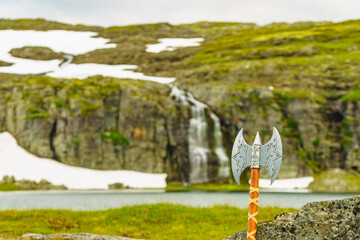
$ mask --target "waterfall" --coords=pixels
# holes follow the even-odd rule
[[[221,127],[219,118],[212,112],[211,112],[210,116],[212,119],[214,123],[214,150],[218,158],[219,162],[219,169],[218,176],[221,177],[228,177],[230,173],[229,160],[223,147],[222,136]]]
[[[63,68],[67,66],[73,61],[74,57],[74,55],[65,53],[62,53],[62,54],[65,59],[64,61],[59,64],[59,67]]]
[[[171,90],[170,96],[175,98],[181,105],[191,107],[191,116],[189,128],[189,155],[190,165],[189,184],[209,182],[207,171],[208,154],[212,152],[209,148],[209,140],[207,137],[208,124],[206,120],[206,109],[210,110],[207,105],[195,99],[192,94],[173,85],[170,84]],[[229,169],[229,160],[222,145],[222,136],[219,118],[214,113],[210,111],[210,116],[214,123],[214,133],[213,137],[214,145],[214,151],[218,159],[220,165],[218,175],[220,177],[228,177],[230,172]]]

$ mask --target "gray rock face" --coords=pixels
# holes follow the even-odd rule
[[[190,165],[188,147],[189,138],[188,134],[191,115],[191,106],[183,106],[170,96],[170,86],[148,81],[141,81],[100,77],[92,77],[84,80],[68,79],[56,79],[47,77],[0,74],[0,84],[3,88],[0,97],[0,131],[8,131],[17,139],[20,146],[39,157],[50,158],[69,165],[108,170],[121,169],[155,173],[168,173],[167,181],[189,182]],[[219,165],[215,155],[214,161],[208,161],[209,167],[209,181],[216,181]],[[214,129],[209,127],[206,131],[206,135],[212,139]],[[205,119],[209,124],[213,123],[208,112]]]
[[[29,233],[21,236],[20,239],[35,240],[42,240],[59,239],[70,240],[68,239],[75,240],[135,240],[135,239],[124,237],[113,236],[105,235],[101,235],[85,233],[78,233],[70,234],[64,233],[66,234],[60,234],[46,235]]]
[[[246,141],[251,145],[257,130],[261,131],[262,142],[266,143],[272,134],[271,127],[276,126],[282,136],[284,156],[281,170],[279,174],[279,178],[289,178],[307,176],[311,175],[315,172],[332,168],[340,168],[347,171],[354,170],[358,172],[360,168],[359,153],[360,140],[359,101],[344,101],[327,99],[317,96],[296,93],[293,97],[294,90],[271,91],[263,87],[236,89],[223,83],[218,85],[190,86],[185,85],[181,87],[188,87],[197,99],[210,105],[220,118],[224,134],[228,138],[224,140],[227,149],[231,149],[233,142],[229,139],[234,139],[240,129],[244,128]],[[267,172],[261,172],[261,176],[266,177]]]
[[[325,239],[350,240],[360,239],[360,196],[339,200],[315,202],[304,205],[299,212],[288,213],[277,215],[274,220],[260,223],[257,230],[257,240],[266,239],[301,239],[305,240],[314,239],[321,240]],[[234,235],[225,240],[237,240],[246,239],[246,230],[244,231],[235,233]]]
[[[170,88],[164,85],[150,82],[96,77],[83,80],[72,80],[56,79],[38,76],[33,78],[14,76],[5,76],[0,82],[5,86],[0,97],[0,131],[8,131],[17,139],[19,144],[30,152],[38,156],[57,160],[66,164],[97,169],[123,169],[157,173],[167,172],[170,179],[181,181],[187,181],[188,158],[187,153],[187,127],[189,119],[189,109],[178,109],[174,100],[169,97]]]

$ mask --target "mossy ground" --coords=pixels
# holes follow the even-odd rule
[[[25,190],[22,187],[15,184],[9,183],[0,183],[0,191],[10,191]]]
[[[89,233],[131,237],[132,238],[164,240],[167,239],[191,240],[210,239],[221,239],[231,235],[237,231],[247,229],[247,209],[239,209],[235,207],[223,206],[219,206],[203,208],[197,208],[167,204],[157,204],[153,205],[141,205],[101,211],[81,211],[59,210],[12,210],[0,211],[0,237],[17,237],[27,233],[38,233],[43,234],[88,232]],[[291,209],[271,208],[267,207],[260,210],[258,220],[263,221],[269,220],[274,218],[277,213],[293,211],[296,209]]]
[[[8,191],[29,190],[42,190],[59,189],[63,189],[61,190],[68,189],[63,185],[53,185],[49,182],[48,181],[43,179],[38,182],[31,180],[21,179],[23,180],[17,180],[12,176],[4,176],[2,180],[0,180],[0,192],[3,191]]]
[[[10,66],[13,64],[8,62],[2,61],[0,60],[0,67],[3,66]]]
[[[352,174],[340,169],[331,169],[314,175],[314,181],[309,185],[309,189],[314,192],[329,192],[350,193],[360,193],[360,178],[359,174]]]

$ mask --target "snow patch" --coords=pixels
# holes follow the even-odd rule
[[[153,44],[148,44],[146,50],[148,52],[154,53],[158,53],[164,51],[173,51],[178,48],[183,47],[200,46],[201,42],[203,42],[204,38],[160,38],[162,39],[158,39],[159,43]]]
[[[57,59],[48,61],[27,59],[19,58],[11,56],[10,51],[15,48],[20,48],[26,46],[35,46],[48,47],[57,52],[75,55],[81,54],[98,49],[111,48],[115,48],[117,44],[108,44],[108,39],[94,37],[98,34],[94,32],[80,32],[60,30],[45,31],[23,30],[0,30],[0,60],[15,64],[8,66],[0,67],[0,72],[23,74],[45,74],[52,77],[63,78],[76,78],[83,79],[91,76],[98,75],[113,77],[146,80],[166,84],[174,81],[174,78],[147,76],[142,73],[131,71],[138,67],[134,65],[113,65],[89,63],[85,64],[67,64],[60,67],[61,61]]]
[[[66,186],[71,189],[108,189],[108,184],[117,183],[123,183],[124,186],[128,186],[134,188],[162,188],[166,187],[166,180],[167,174],[155,174],[124,170],[95,170],[71,166],[63,164],[51,159],[41,158],[35,156],[29,153],[19,146],[15,138],[9,132],[0,133],[0,176],[1,180],[5,175],[13,176],[17,179],[27,179],[37,181],[45,179],[56,185],[64,184]]]
[[[143,73],[130,71],[133,69],[135,69],[138,67],[135,65],[111,65],[101,64],[88,63],[84,64],[69,64],[65,67],[58,68],[52,72],[48,73],[47,75],[52,77],[59,78],[77,78],[82,79],[86,78],[90,76],[99,75],[114,77],[121,78],[135,79],[152,81],[157,82],[163,84],[167,84],[175,81],[175,78],[160,77],[150,76],[144,75]]]
[[[300,189],[304,189],[308,188],[309,184],[315,179],[312,177],[303,177],[301,178],[279,179],[276,179],[274,183],[270,186],[270,179],[261,179],[259,180],[259,184],[260,188],[274,189],[279,190],[285,190]]]
[[[63,52],[75,55],[81,54],[98,49],[105,48],[115,48],[117,44],[108,44],[108,39],[98,37],[94,37],[98,34],[95,32],[83,32],[60,30],[43,31],[25,30],[1,30],[0,33],[1,53],[0,57],[2,58],[4,53],[8,53],[11,49],[16,48],[20,48],[26,46],[38,46],[47,47],[57,52]]]

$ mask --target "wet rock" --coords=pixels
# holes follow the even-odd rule
[[[309,239],[316,239],[320,240],[324,239],[353,240],[360,238],[360,231],[359,227],[360,217],[360,196],[339,200],[315,202],[304,205],[299,212],[289,213],[277,215],[274,220],[263,222],[258,224],[257,235],[257,239],[261,240],[264,239],[298,239],[302,240]],[[246,239],[246,231],[236,233],[232,236],[225,240],[237,240]]]

